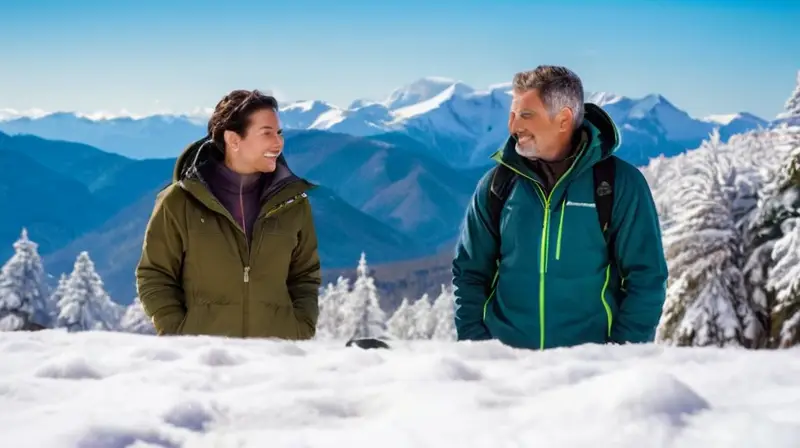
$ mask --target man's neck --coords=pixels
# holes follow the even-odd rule
[[[578,133],[573,133],[565,141],[561,143],[561,149],[559,152],[559,157],[551,161],[543,161],[546,163],[553,163],[558,164],[566,161],[570,158],[573,157],[577,148],[577,141],[578,137],[575,135]]]
[[[569,169],[576,158],[578,149],[581,145],[583,136],[581,131],[572,134],[569,141],[565,146],[562,152],[563,156],[557,160],[551,161],[525,159],[526,165],[534,171],[542,180],[542,185],[548,194],[558,181]]]

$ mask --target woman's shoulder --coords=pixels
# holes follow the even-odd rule
[[[156,205],[170,210],[171,211],[184,210],[188,202],[188,194],[179,182],[172,182],[163,187],[156,195]]]

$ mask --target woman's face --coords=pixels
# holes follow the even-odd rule
[[[249,171],[262,173],[273,172],[276,168],[277,159],[283,150],[284,142],[277,113],[271,109],[260,109],[249,116],[249,125],[246,129],[243,137],[235,136],[233,144],[229,147],[232,151],[231,155],[236,161],[236,165]]]

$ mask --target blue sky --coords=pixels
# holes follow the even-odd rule
[[[224,6],[218,1],[53,1],[4,2],[0,8],[0,108],[89,111],[125,109],[140,114],[166,109],[180,112],[213,105],[226,91],[236,88],[272,89],[281,95],[280,100],[323,99],[345,107],[355,98],[382,98],[395,88],[427,75],[456,78],[478,88],[510,80],[514,72],[544,63],[568,65],[581,75],[587,89],[637,96],[658,92],[694,116],[747,110],[769,119],[779,112],[794,86],[796,70],[800,69],[800,35],[797,31],[800,1],[703,1],[635,1],[437,0],[369,1],[341,0],[231,1]]]

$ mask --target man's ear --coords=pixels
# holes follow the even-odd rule
[[[572,126],[574,117],[574,113],[571,108],[565,106],[559,113],[557,117],[559,129],[559,132],[572,132]]]

